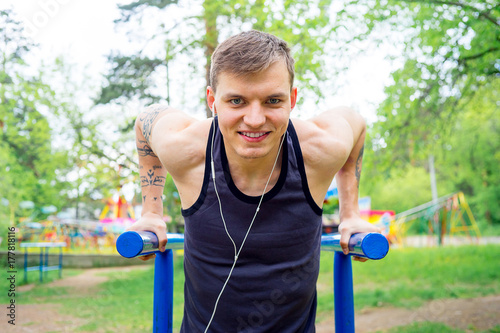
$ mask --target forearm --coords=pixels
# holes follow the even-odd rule
[[[363,126],[363,128],[357,139],[349,156],[346,162],[337,174],[336,178],[339,196],[340,220],[342,221],[349,218],[360,216],[358,201],[360,177],[361,176],[362,160],[364,149],[364,143],[366,132],[366,127]]]
[[[136,142],[139,159],[139,170],[142,198],[142,216],[152,213],[163,217],[163,207],[162,198],[165,182],[167,172],[160,160],[152,149],[150,143],[146,139],[143,133],[144,133],[143,122],[137,121],[135,126],[136,132]]]

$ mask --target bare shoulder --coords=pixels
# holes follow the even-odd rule
[[[211,119],[199,120],[177,109],[162,105],[152,105],[144,110],[137,118],[136,123],[145,139],[167,170],[173,176],[181,176],[185,173],[203,163],[205,155],[205,148],[211,123]]]
[[[364,125],[362,118],[358,119],[358,115],[352,113],[348,110],[342,109],[337,110],[335,109],[324,112],[308,120],[293,119],[293,123],[296,129],[306,166],[317,167],[321,169],[324,167],[329,168],[338,163],[344,163],[353,147],[356,140],[357,132],[361,133],[361,129]]]
[[[189,171],[204,166],[205,160],[207,142],[212,121],[211,119],[198,120],[196,119],[187,123],[182,123],[182,126],[172,128],[173,125],[169,123],[169,118],[161,119],[156,129],[155,127],[155,137],[158,137],[157,154],[169,173],[176,178],[182,177],[189,175]]]

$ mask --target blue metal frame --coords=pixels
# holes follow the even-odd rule
[[[118,252],[123,256],[129,258],[152,253],[156,253],[155,266],[154,286],[153,333],[172,332],[173,312],[173,258],[172,249],[183,249],[184,238],[182,234],[167,233],[168,241],[165,252],[158,252],[158,240],[154,233],[146,231],[135,232],[129,230],[118,237],[116,245]],[[344,255],[340,246],[340,234],[323,235],[321,242],[322,250],[335,252],[334,259],[334,275],[335,333],[355,333],[354,314],[353,287],[351,255],[377,260],[384,258],[388,252],[389,246],[387,239],[379,233],[361,233],[352,235],[349,241],[350,255]]]
[[[62,242],[40,242],[36,243],[20,243],[21,248],[24,248],[24,282],[27,283],[28,281],[28,272],[38,270],[39,272],[39,281],[43,283],[44,272],[55,270],[59,270],[59,277],[62,278],[62,263],[63,255],[62,248],[66,246],[66,243]],[[28,255],[27,248],[40,248],[39,259],[39,266],[34,266],[28,267]],[[49,260],[49,248],[60,248],[59,257],[59,264],[54,266],[48,266]]]

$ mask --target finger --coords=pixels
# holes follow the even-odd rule
[[[150,254],[143,256],[141,256],[138,258],[144,261],[151,260],[149,259],[155,258],[156,254],[152,253],[154,254]]]
[[[365,262],[369,259],[365,258],[356,256],[353,256],[353,260],[356,261],[363,262]]]
[[[166,251],[165,250],[166,245],[168,241],[166,234],[166,229],[161,228],[160,230],[156,230],[155,234],[157,235],[158,239],[159,250],[162,252]]]
[[[349,247],[348,245],[351,234],[350,232],[345,229],[344,228],[341,232],[340,245],[344,254],[347,255],[349,252]]]

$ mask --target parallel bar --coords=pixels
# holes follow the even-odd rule
[[[28,271],[28,262],[27,264],[28,259],[27,248],[25,248],[24,255],[24,283],[26,283],[27,285],[28,279],[27,273]]]
[[[31,271],[39,270],[39,281],[43,282],[44,275],[47,276],[44,272],[55,270],[59,270],[59,277],[62,278],[62,248],[66,246],[66,242],[37,242],[29,243],[25,242],[20,244],[20,248],[24,248],[24,282],[27,283],[28,281],[28,272]],[[31,247],[39,248],[40,251],[39,256],[39,262],[38,266],[28,267],[28,252],[27,250]],[[56,247],[60,249],[59,256],[59,265],[49,266],[49,249]]]
[[[154,285],[154,298],[153,321],[153,333],[172,333],[173,317],[173,257],[172,250],[167,250],[164,252],[160,252],[156,253],[155,262]]]
[[[384,258],[388,252],[389,246],[387,239],[383,235],[376,233],[361,233],[352,235],[349,241],[350,255],[344,255],[340,246],[340,234],[323,235],[321,241],[322,250],[335,251],[334,268],[334,291],[335,313],[335,324],[337,333],[355,333],[352,270],[351,255],[377,260]],[[173,312],[173,260],[172,249],[183,249],[184,235],[167,233],[168,242],[166,246],[168,250],[162,253],[158,251],[158,239],[154,233],[146,231],[135,232],[129,230],[118,237],[116,244],[117,250],[123,257],[131,258],[156,252],[155,267],[154,306],[154,316],[153,333],[172,332]]]
[[[153,253],[158,251],[158,241],[157,237],[154,233],[147,231],[127,231],[119,236],[116,243],[116,247],[120,255],[127,258],[131,258],[148,254]],[[167,233],[168,243],[167,241],[166,249],[182,249],[184,242],[184,234]]]
[[[26,242],[24,242],[20,244],[21,249],[22,248],[37,247],[65,247],[67,243],[63,242],[55,242],[57,243],[51,242],[34,242],[30,243]]]
[[[60,247],[59,252],[59,278],[62,278],[62,262],[63,256],[62,247]]]
[[[335,317],[335,333],[355,333],[354,309],[353,292],[352,269],[351,257],[349,255],[345,255],[341,252],[335,252],[334,259],[334,295]]]
[[[382,235],[378,233],[359,233],[351,236],[349,243],[349,254],[374,260],[378,260],[384,258],[388,252],[389,246],[387,239]],[[327,235],[323,235],[321,243],[322,250],[329,251],[342,252],[340,244],[340,234],[331,234]]]
[[[39,265],[39,281],[42,282],[43,282],[43,248],[40,248],[40,252]]]
[[[43,269],[44,272],[49,271],[55,270],[59,270],[59,265],[55,265],[57,266],[44,266]]]
[[[157,252],[158,250],[158,240],[154,233],[147,231],[127,231],[119,236],[116,243],[117,251],[124,257],[131,258]],[[388,252],[389,248],[388,242],[384,236],[378,233],[359,233],[351,236],[349,243],[350,254],[374,260],[378,260],[384,258]],[[321,240],[322,251],[342,251],[340,244],[340,234],[322,235]],[[168,242],[166,246],[167,249],[183,249],[184,235],[175,233],[167,233]]]

